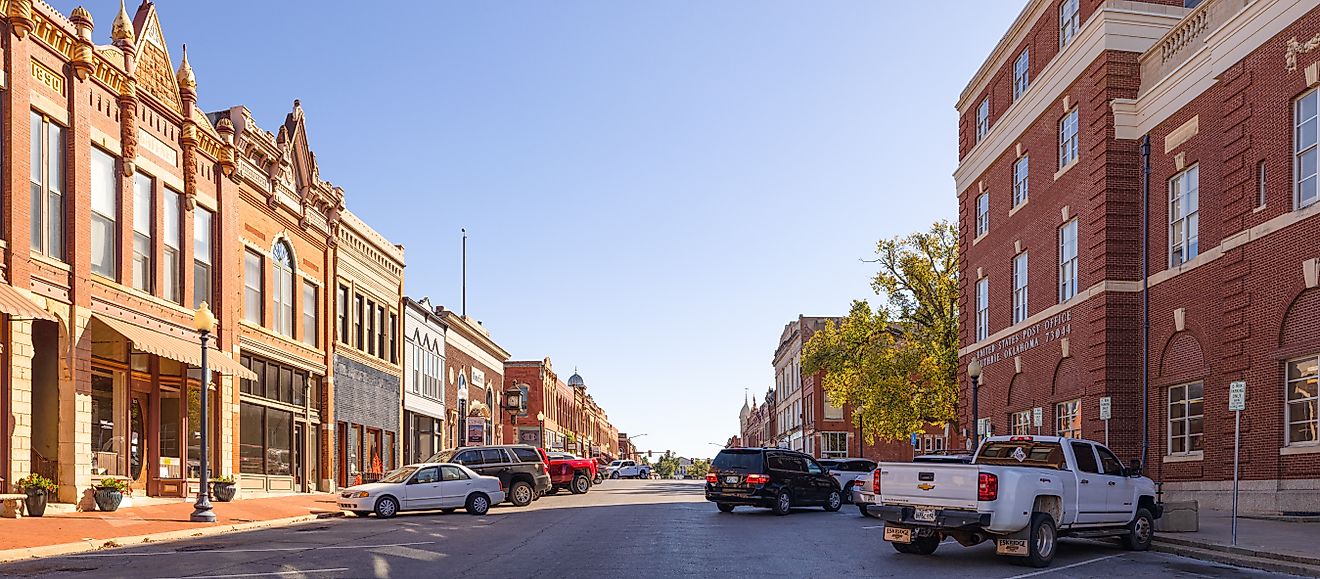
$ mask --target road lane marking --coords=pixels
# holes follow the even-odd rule
[[[874,525],[872,526],[866,526],[860,527],[863,529],[869,529],[884,528],[884,525]]]
[[[256,549],[228,549],[222,548],[203,550],[138,552],[128,553],[99,553],[67,556],[67,558],[93,558],[173,555],[232,553],[252,553],[326,550],[361,549],[385,548],[394,547],[408,547],[422,545],[435,544],[437,541],[423,541],[406,543],[371,545],[339,545],[311,547],[262,548]]]
[[[1122,556],[1122,554],[1110,555],[1055,568],[1046,569],[1039,571],[1013,576],[1004,579],[1022,579],[1046,574],[1058,571],[1060,571]]]
[[[185,577],[161,578],[164,579],[228,579],[252,577],[264,577],[294,575],[302,575],[310,573],[326,573],[341,572],[349,570],[349,568],[329,568],[325,569],[313,569],[258,573],[215,575],[193,575]]]

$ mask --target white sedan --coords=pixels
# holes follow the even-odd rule
[[[485,515],[491,505],[503,502],[506,494],[498,477],[483,476],[462,465],[446,463],[422,463],[402,467],[389,473],[378,482],[353,486],[340,491],[337,503],[339,508],[363,517],[373,512],[380,518],[389,518],[404,510],[440,510],[451,512],[461,507],[471,514]]]

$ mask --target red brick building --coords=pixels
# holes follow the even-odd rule
[[[960,164],[955,174],[960,205],[961,363],[979,358],[985,366],[979,404],[994,433],[1039,431],[1105,439],[1099,400],[1112,399],[1109,442],[1123,460],[1145,456],[1147,473],[1163,483],[1165,497],[1223,501],[1231,485],[1234,415],[1227,409],[1230,382],[1246,381],[1248,405],[1242,416],[1243,509],[1261,512],[1314,511],[1320,503],[1320,437],[1317,433],[1316,370],[1320,347],[1320,288],[1315,277],[1320,249],[1320,212],[1315,177],[1320,2],[1296,0],[1225,0],[1120,2],[1032,0],[960,97]],[[966,374],[962,374],[963,425],[972,424]],[[1032,420],[1039,407],[1043,425]]]
[[[506,361],[505,366],[505,378],[510,392],[518,391],[527,404],[516,412],[505,410],[507,418],[504,428],[505,441],[541,446],[551,450],[567,451],[583,456],[602,456],[612,459],[618,456],[618,429],[610,423],[605,412],[587,392],[586,383],[576,371],[567,381],[560,380],[554,370],[549,357],[539,361]],[[544,418],[538,422],[538,414]]]

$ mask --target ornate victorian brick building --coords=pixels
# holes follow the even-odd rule
[[[1320,443],[1316,391],[1320,336],[1320,289],[1316,277],[1320,232],[1316,163],[1320,3],[1313,0],[1091,1],[1032,0],[959,98],[961,160],[955,175],[960,204],[961,362],[983,361],[980,413],[996,433],[1040,431],[1105,439],[1099,408],[1103,396],[1112,400],[1109,440],[1122,459],[1146,457],[1147,472],[1164,483],[1165,496],[1223,500],[1231,484],[1234,416],[1227,406],[1230,382],[1246,382],[1248,404],[1243,416],[1244,509],[1265,512],[1313,511],[1320,507]],[[964,388],[964,424],[972,423]]]

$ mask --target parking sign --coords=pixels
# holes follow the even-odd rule
[[[1039,428],[1043,426],[1043,407],[1035,407],[1032,411],[1033,419],[1033,426]]]
[[[1229,410],[1234,412],[1245,410],[1246,381],[1234,381],[1230,383],[1229,394]]]
[[[1110,420],[1112,416],[1112,401],[1111,397],[1101,397],[1099,403],[1099,416],[1101,420]]]

